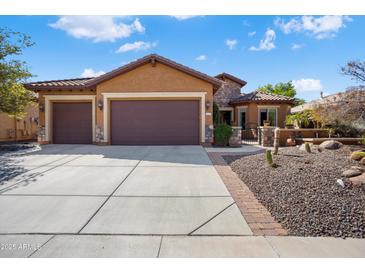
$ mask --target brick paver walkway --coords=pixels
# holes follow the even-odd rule
[[[287,235],[287,231],[272,217],[270,213],[256,198],[247,186],[238,176],[223,159],[222,156],[227,155],[232,155],[232,153],[209,152],[208,154],[214,166],[221,177],[231,195],[235,201],[243,216],[250,227],[254,235],[266,235],[270,236]]]

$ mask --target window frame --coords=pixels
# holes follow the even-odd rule
[[[269,125],[271,126],[278,127],[278,112],[279,106],[258,106],[258,126],[262,126],[261,123],[261,112],[262,110],[266,110],[267,116],[267,120],[269,117],[269,112],[270,110],[274,110],[275,112],[275,125]]]

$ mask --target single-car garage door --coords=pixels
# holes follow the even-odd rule
[[[199,100],[178,100],[174,101],[166,100],[141,100],[139,101],[111,101],[111,140],[112,144],[129,145],[186,145],[199,144]]]
[[[53,102],[53,143],[58,144],[92,144],[92,104],[88,102],[69,102],[65,103],[57,102]]]

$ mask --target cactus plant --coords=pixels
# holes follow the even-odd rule
[[[305,148],[306,152],[311,153],[311,149],[310,144],[306,142],[305,144]]]

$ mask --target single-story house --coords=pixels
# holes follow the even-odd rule
[[[213,99],[220,105],[223,117],[229,124],[247,127],[253,123],[259,124],[264,120],[268,119],[272,121],[273,125],[284,126],[285,117],[292,102],[290,98],[259,93],[241,94],[240,90],[247,82],[225,73],[212,77],[156,54],[151,54],[98,77],[36,82],[25,84],[25,87],[39,93],[39,119],[40,127],[38,139],[42,143],[79,143],[86,144],[90,143],[124,145],[134,145],[201,144],[213,142]]]

